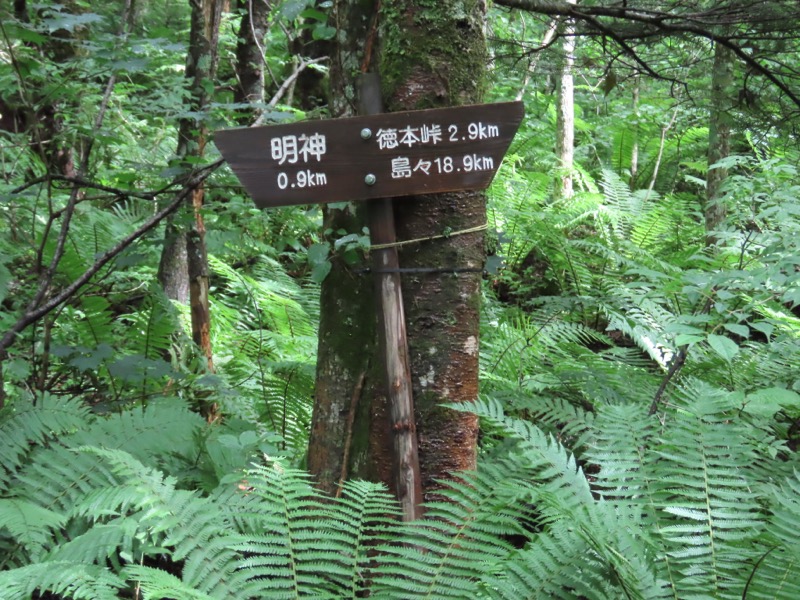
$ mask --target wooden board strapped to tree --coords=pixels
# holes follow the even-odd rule
[[[393,438],[394,487],[406,521],[420,517],[422,492],[401,281],[391,198],[488,187],[523,117],[523,103],[513,102],[383,114],[377,75],[365,74],[361,83],[361,117],[218,131],[215,138],[217,146],[259,208],[286,205],[371,200],[369,208],[373,266],[379,309],[379,333]]]
[[[224,130],[216,132],[215,143],[259,208],[287,205],[323,203],[428,194],[450,191],[484,189],[489,185],[522,119],[523,107],[521,101],[382,114],[348,118],[310,121],[261,127]]]

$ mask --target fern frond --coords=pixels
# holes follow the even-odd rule
[[[96,523],[84,532],[53,548],[45,560],[52,561],[72,561],[87,564],[105,564],[107,559],[116,559],[117,555],[132,557],[137,543],[137,535],[139,528],[139,522],[134,517],[118,517],[103,523]],[[95,517],[105,516],[102,511],[94,514]]]
[[[47,546],[54,531],[60,528],[67,521],[63,515],[28,501],[16,498],[0,498],[0,530],[5,528],[16,542],[24,547],[32,560],[38,559],[43,550]]]
[[[184,583],[204,593],[228,596],[236,589],[235,554],[231,547],[240,539],[234,532],[228,533],[225,518],[207,498],[199,498],[196,493],[175,489],[175,478],[166,477],[160,472],[144,465],[124,451],[85,447],[82,452],[100,457],[110,464],[112,470],[134,495],[133,506],[142,512],[137,516],[141,529],[147,531],[160,545],[171,549],[172,560],[183,561],[182,579]],[[114,501],[121,500],[121,495],[111,495]],[[117,506],[111,505],[106,508],[115,511]]]
[[[215,600],[215,597],[207,595],[184,583],[178,578],[173,575],[162,570],[142,565],[129,565],[123,570],[123,575],[134,582],[141,593],[142,600],[169,600],[175,598],[191,600]]]
[[[647,503],[653,496],[652,484],[657,477],[653,472],[653,462],[648,452],[648,447],[657,431],[657,418],[647,415],[647,404],[633,403],[628,405],[607,405],[599,408],[593,431],[592,441],[585,457],[595,465],[598,472],[594,484],[603,498],[634,503]]]
[[[30,461],[15,477],[13,483],[19,495],[29,500],[65,513],[88,494],[101,487],[114,487],[121,483],[106,465],[85,454],[77,454],[70,448],[58,445],[48,448],[38,448],[32,455]]]
[[[0,588],[3,600],[29,600],[35,592],[43,593],[48,592],[75,600],[119,600],[118,591],[127,586],[123,580],[103,567],[68,561],[48,561],[29,565],[15,569],[0,572]]]
[[[507,416],[501,404],[494,399],[488,398],[470,402],[448,405],[451,409],[463,412],[471,412],[499,427],[515,439],[519,440],[522,456],[518,458],[523,464],[530,479],[535,480],[539,485],[529,501],[536,503],[543,498],[557,498],[558,511],[553,512],[544,510],[542,506],[538,506],[541,523],[560,519],[564,514],[593,501],[590,488],[582,469],[578,466],[573,455],[553,438],[528,421]]]
[[[58,443],[36,449],[27,464],[16,473],[14,482],[20,496],[43,505],[65,512],[85,500],[86,496],[100,489],[113,488],[121,483],[105,462],[98,460],[86,453],[75,453],[73,449],[83,446],[102,445],[108,448],[125,450],[144,460],[153,460],[179,468],[186,468],[193,459],[194,437],[205,425],[204,419],[189,411],[183,402],[177,399],[164,399],[151,402],[147,409],[138,408],[105,418],[96,418],[87,414],[79,429],[70,435],[61,436]]]
[[[346,547],[342,552],[342,563],[349,575],[349,583],[342,581],[342,596],[357,597],[369,584],[366,577],[373,560],[374,540],[386,532],[393,530],[399,513],[395,500],[382,485],[363,481],[350,481],[345,483],[342,492],[335,505],[330,507],[327,516],[341,545]]]
[[[540,533],[523,549],[512,554],[501,569],[484,577],[484,581],[490,597],[511,600],[526,598],[532,599],[540,597],[574,599],[583,596],[593,598],[597,576],[590,570],[588,574],[583,566],[585,564],[586,546],[567,525],[556,523],[549,531]],[[589,577],[594,581],[590,584],[581,583]]]
[[[664,436],[656,451],[663,461],[659,468],[659,476],[664,489],[659,501],[663,511],[672,516],[672,523],[663,528],[666,552],[684,578],[676,583],[686,597],[705,594],[722,598],[740,597],[742,588],[741,565],[754,557],[751,543],[765,524],[755,494],[746,475],[749,465],[757,459],[739,425],[730,421],[725,396],[702,386],[690,392],[691,403],[675,414],[668,437]]]
[[[298,595],[325,598],[354,597],[357,591],[363,589],[368,560],[366,543],[371,537],[368,532],[381,530],[388,525],[387,516],[397,512],[393,502],[381,486],[373,484],[347,484],[340,500],[329,504],[311,485],[307,474],[275,464],[256,468],[247,474],[248,485],[253,487],[254,501],[242,503],[233,511],[238,519],[249,518],[256,530],[235,548],[246,556],[240,561],[240,574],[247,579],[239,588],[244,596],[262,598],[281,598]]]
[[[800,473],[796,473],[780,486],[772,486],[770,498],[771,510],[767,526],[767,537],[758,557],[753,563],[749,577],[746,598],[757,600],[788,600],[800,597],[800,542],[796,533],[800,530]]]
[[[559,442],[569,447],[576,452],[583,449],[594,430],[594,413],[574,404],[570,400],[548,394],[544,395],[533,394],[527,395],[518,393],[511,395],[491,394],[494,398],[510,409],[513,408],[513,416],[523,416],[534,423],[545,432],[551,435]]]
[[[656,578],[651,551],[641,538],[630,533],[643,527],[639,511],[596,500],[593,496],[586,478],[570,454],[531,423],[506,416],[496,401],[478,401],[463,407],[500,426],[521,442],[515,460],[518,469],[529,469],[530,483],[535,483],[529,500],[536,508],[536,522],[542,531],[534,535],[529,547],[509,560],[531,561],[530,567],[518,565],[509,577],[509,589],[501,593],[501,597],[512,597],[521,588],[526,591],[519,597],[536,597],[540,589],[552,585],[552,593],[557,597],[613,598],[617,597],[666,598],[665,585]],[[499,591],[505,583],[502,576],[489,586]],[[576,561],[584,566],[579,571],[574,568]],[[523,576],[526,568],[530,572]]]
[[[525,548],[515,553],[505,562],[501,571],[484,579],[492,597],[509,599],[548,597],[574,600],[578,598],[597,600],[620,599],[665,599],[671,596],[665,584],[654,576],[653,569],[634,534],[640,525],[633,514],[622,514],[607,502],[592,507],[586,506],[571,518],[552,523],[547,530],[537,534]]]
[[[84,426],[89,418],[89,410],[82,401],[76,398],[64,398],[54,397],[44,394],[34,403],[16,403],[0,411],[0,492],[7,490],[11,477],[22,465],[26,457],[36,446],[44,445],[48,439],[55,439],[64,434],[73,432]]]
[[[164,293],[162,288],[157,285],[151,285],[145,298],[138,310],[120,317],[119,322],[125,324],[126,328],[136,334],[126,336],[125,352],[153,360],[163,360],[164,356],[168,354],[172,346],[176,331],[180,329],[176,310]]]
[[[391,545],[381,546],[376,567],[372,573],[374,595],[378,598],[466,598],[477,594],[481,587],[480,578],[488,571],[498,568],[513,550],[503,536],[525,534],[520,527],[526,512],[524,499],[531,497],[532,491],[524,482],[513,476],[521,472],[516,464],[510,460],[483,465],[480,473],[462,473],[441,492],[444,500],[426,504],[425,519],[401,525]]]
[[[185,401],[176,397],[161,397],[150,400],[145,407],[136,407],[105,418],[98,418],[89,431],[86,427],[66,441],[75,446],[99,446],[112,449],[117,448],[125,451],[142,461],[152,462],[158,465],[181,463],[183,467],[195,460],[196,446],[196,439],[199,433],[207,427],[205,420],[197,413],[191,410]]]

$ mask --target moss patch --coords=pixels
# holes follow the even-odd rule
[[[398,6],[398,2],[384,3],[381,18],[381,74],[387,106],[390,110],[431,108],[480,102],[486,89],[485,66],[487,57],[483,28],[483,9],[480,0],[417,0]]]

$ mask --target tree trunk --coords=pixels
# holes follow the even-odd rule
[[[714,164],[730,155],[731,117],[729,111],[732,101],[731,87],[733,80],[733,54],[729,49],[717,43],[715,48],[711,87],[711,102],[709,132],[707,191],[705,214],[706,242],[709,247],[715,245],[718,240],[715,233],[727,215],[721,188],[727,176],[727,169],[718,167],[712,168]]]
[[[448,238],[426,241],[404,247],[400,258],[403,268],[469,269],[473,271],[453,273],[411,273],[403,278],[403,286],[419,447],[423,492],[427,500],[439,486],[436,480],[447,478],[451,472],[475,468],[478,426],[475,416],[446,410],[441,404],[474,400],[478,392],[478,349],[481,272],[485,259],[483,233],[457,234],[462,231],[486,223],[485,194],[478,192],[460,192],[403,199],[395,203],[398,236],[400,240],[420,239],[449,232],[456,234]],[[385,10],[381,27],[381,71],[389,111],[395,111],[478,103],[483,99],[487,54],[484,33],[486,3],[479,0],[443,0],[434,4],[420,0],[407,0]]]
[[[239,0],[238,7],[243,13],[239,31],[236,52],[236,63],[235,68],[237,79],[237,85],[234,89],[234,103],[248,103],[256,106],[242,111],[242,125],[252,120],[252,114],[260,111],[265,99],[264,59],[263,44],[267,29],[267,21],[271,8],[265,0]]]
[[[636,181],[638,173],[639,153],[639,143],[640,93],[640,87],[641,83],[640,76],[637,74],[634,78],[632,96],[632,109],[635,122],[632,133],[633,137],[633,141],[631,150],[630,165],[629,183],[631,190],[635,190],[636,186]]]
[[[31,144],[41,159],[48,173],[72,177],[76,176],[75,154],[71,139],[64,139],[64,115],[69,114],[72,107],[65,105],[75,103],[67,96],[59,99],[52,96],[42,97],[37,81],[29,81],[30,90],[26,93],[21,86],[15,93],[10,90],[4,90],[0,102],[0,129],[13,132],[21,132],[27,130],[31,139]],[[76,50],[75,41],[85,33],[80,27],[72,31],[59,29],[51,33],[43,43],[33,42],[26,42],[37,49],[44,62],[65,63],[75,58]],[[13,5],[14,17],[22,23],[30,23],[29,7],[26,0],[15,0]],[[61,8],[65,14],[80,14],[83,9],[73,1],[67,1]]]
[[[395,200],[398,239],[418,239],[453,231],[453,236],[405,247],[400,254],[402,268],[453,268],[460,273],[412,273],[403,275],[403,293],[407,327],[423,489],[427,498],[451,472],[476,467],[477,418],[445,409],[442,403],[475,400],[478,390],[478,337],[481,272],[486,254],[481,233],[457,234],[461,231],[486,223],[484,193],[461,192]],[[329,490],[342,475],[381,480],[391,486],[391,434],[382,377],[375,364],[375,306],[371,279],[357,276],[334,260],[333,269],[323,284],[315,410],[308,466]],[[479,0],[444,0],[433,4],[419,0],[410,0],[386,5],[380,15],[380,68],[387,110],[396,111],[479,103],[483,98],[486,57],[484,33],[485,3]],[[339,0],[333,10],[340,36],[332,62],[331,84],[336,116],[345,114],[356,104],[354,74],[371,65],[369,48],[375,47],[372,25],[373,7],[355,0]],[[325,227],[356,231],[364,222],[351,212],[327,210]]]
[[[574,160],[574,86],[573,75],[575,46],[575,20],[569,19],[565,22],[562,34],[564,37],[563,41],[559,84],[557,89],[556,152],[559,163],[559,174],[556,193],[559,198],[570,198],[573,194],[573,179],[572,175]],[[567,0],[569,4],[574,4],[576,0]]]
[[[341,481],[351,476],[390,482],[392,459],[389,445],[369,447],[374,439],[389,439],[389,424],[379,362],[372,357],[376,354],[377,318],[372,280],[365,272],[368,264],[363,256],[357,265],[348,265],[335,254],[331,259],[332,267],[321,288],[319,335],[315,395],[308,455],[308,469],[314,474],[321,489],[334,493]],[[334,117],[353,116],[358,103],[356,97],[357,75],[361,72],[367,40],[371,39],[373,6],[360,0],[337,0],[332,11],[338,34],[330,71],[331,111]],[[360,204],[337,208],[323,207],[323,230],[329,232],[360,233],[366,225],[365,206]]]
[[[158,279],[167,297],[183,304],[189,304],[189,286],[187,240],[184,230],[177,225],[174,215],[167,219],[164,237],[164,244],[159,264]]]
[[[191,193],[191,203],[186,206],[184,217],[173,220],[167,225],[159,272],[159,279],[169,297],[180,300],[187,289],[192,318],[192,336],[206,357],[209,369],[213,370],[212,351],[210,337],[210,313],[208,301],[209,275],[205,245],[205,231],[202,214],[204,191],[201,187]],[[217,46],[222,8],[221,0],[189,0],[192,8],[189,48],[187,55],[186,76],[189,85],[188,110],[195,114],[200,114],[205,110],[211,98],[208,83],[215,78],[217,59]],[[177,156],[181,159],[203,157],[208,132],[205,123],[192,118],[183,118],[179,124]],[[216,407],[202,407],[208,418],[214,418]],[[189,213],[192,217],[193,226],[184,226],[184,222],[190,222]],[[187,161],[187,170],[191,163]]]

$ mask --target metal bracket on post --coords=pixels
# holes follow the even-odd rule
[[[371,250],[379,307],[379,341],[384,363],[393,444],[394,466],[394,482],[404,521],[414,520],[421,515],[422,491],[406,329],[398,255],[396,246]],[[377,246],[396,243],[396,236],[392,200],[388,198],[369,200],[368,212],[371,242]],[[375,115],[383,112],[379,75],[373,73],[362,74],[359,84],[360,96],[360,110],[363,115]],[[365,185],[373,185],[375,181],[366,176]],[[362,131],[365,140],[371,137]]]

